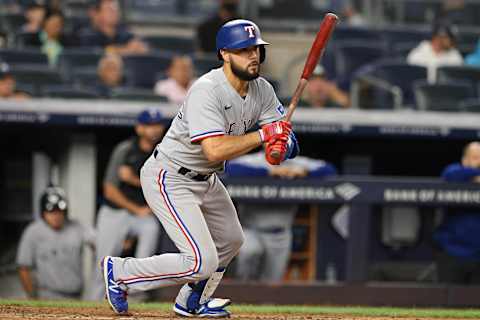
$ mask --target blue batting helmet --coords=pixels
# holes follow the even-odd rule
[[[217,33],[216,40],[216,44],[217,54],[220,60],[223,60],[219,50],[226,49],[240,49],[252,46],[260,46],[260,64],[265,60],[265,50],[264,45],[268,45],[269,43],[263,40],[261,36],[260,30],[256,24],[249,20],[237,19],[224,24]]]

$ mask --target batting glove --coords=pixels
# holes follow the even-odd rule
[[[289,122],[283,121],[282,120],[263,125],[259,131],[260,137],[262,142],[270,142],[282,135],[286,135],[290,134],[291,130],[291,125]]]

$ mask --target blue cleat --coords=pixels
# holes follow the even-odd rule
[[[126,291],[122,290],[113,277],[113,262],[110,256],[103,257],[102,264],[101,263],[103,273],[106,293],[106,297],[113,311],[118,314],[125,314],[128,312],[128,308],[127,295]]]
[[[230,299],[213,298],[201,305],[195,310],[190,310],[184,307],[177,303],[173,307],[174,312],[178,315],[186,317],[193,317],[216,318],[225,318],[230,317],[230,312],[225,309],[231,303]]]

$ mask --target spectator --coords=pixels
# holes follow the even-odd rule
[[[476,50],[469,54],[465,57],[465,63],[470,66],[475,67],[480,67],[480,39],[477,43]]]
[[[350,100],[348,94],[339,88],[334,82],[327,79],[324,68],[320,65],[317,65],[306,87],[306,93],[305,102],[311,106],[316,108],[331,107],[339,107],[346,108],[350,107]]]
[[[363,26],[367,26],[368,24],[364,17],[356,10],[354,5],[351,0],[331,0],[330,5],[330,10],[333,12],[337,12],[340,14],[340,18],[342,22],[347,24],[351,26],[361,27]]]
[[[106,98],[110,97],[113,89],[121,86],[123,82],[124,68],[123,60],[119,55],[113,54],[107,54],[101,58],[98,64],[97,72],[98,76],[98,80],[96,86],[96,90],[99,95]]]
[[[68,205],[64,190],[57,187],[48,187],[44,192],[40,201],[41,215],[42,219],[30,223],[22,234],[17,255],[17,262],[20,279],[26,294],[30,298],[53,299],[69,299],[80,298],[84,282],[82,277],[83,251],[83,244],[93,245],[95,236],[93,230],[84,229],[79,223],[67,218]]]
[[[463,60],[462,56],[455,46],[456,36],[456,32],[453,27],[444,22],[435,23],[434,25],[431,39],[423,41],[408,54],[407,61],[410,64],[424,66],[427,68],[428,76],[428,82],[435,83],[436,79],[436,71],[437,67],[447,65],[457,66],[463,64]]]
[[[441,251],[437,254],[437,261],[438,280],[445,283],[466,284],[480,284],[480,236],[480,217],[478,207],[471,207],[469,208],[451,208],[446,212],[442,222],[434,234],[434,238]],[[465,147],[462,158],[461,163],[455,163],[446,167],[441,176],[448,182],[455,182],[459,183],[466,182],[480,182],[480,142],[471,142]]]
[[[96,246],[96,257],[98,264],[104,256],[115,255],[121,255],[125,239],[130,236],[136,236],[138,240],[135,252],[135,257],[140,258],[152,256],[156,251],[159,234],[159,226],[158,221],[146,203],[141,189],[139,176],[141,167],[146,159],[150,156],[155,146],[161,139],[165,130],[161,113],[155,109],[147,109],[139,114],[135,128],[136,136],[122,142],[116,146],[110,158],[105,174],[103,187],[105,203],[99,209],[97,224],[98,236]],[[90,297],[93,301],[103,299],[105,291],[103,277],[98,269],[94,276]]]
[[[46,7],[34,1],[27,6],[24,14],[26,21],[21,27],[21,31],[27,33],[38,33],[41,29],[47,12]]]
[[[41,51],[47,55],[50,66],[56,66],[60,55],[67,44],[67,37],[63,34],[64,24],[64,17],[62,13],[58,11],[51,11],[45,18],[42,29],[33,36],[30,41],[24,44],[37,47],[40,47]]]
[[[0,63],[0,99],[4,99],[25,100],[30,98],[29,94],[16,90],[16,81],[12,73],[11,73],[9,65],[5,63]]]
[[[164,80],[159,80],[156,84],[154,90],[156,94],[166,96],[170,102],[180,105],[185,100],[187,92],[193,82],[194,70],[192,61],[190,57],[185,55],[186,56],[176,56],[173,58],[167,71],[168,78]]]
[[[236,272],[239,279],[246,280],[256,280],[273,282],[281,281],[285,273],[291,252],[292,232],[292,227],[295,215],[298,209],[298,205],[278,204],[254,204],[240,203],[237,208],[244,228],[245,241],[237,258]],[[335,174],[336,170],[333,166],[321,160],[316,160],[300,156],[284,162],[278,166],[269,165],[266,160],[264,151],[242,156],[229,162],[226,168],[226,174],[233,177],[270,177],[283,179],[312,178],[318,178]]]
[[[104,48],[109,53],[116,53],[121,55],[134,54],[143,54],[149,51],[148,46],[143,41],[136,37],[125,28],[120,25],[120,16],[121,18],[120,8],[117,0],[96,0],[95,8],[94,12],[90,12],[91,24],[89,27],[81,31],[80,38],[80,44],[84,46],[96,46]]]
[[[198,48],[201,52],[208,53],[216,53],[216,40],[215,36],[222,25],[227,22],[238,18],[237,13],[238,4],[238,0],[220,0],[219,8],[216,14],[200,24],[197,29],[196,33],[196,37],[198,44]]]

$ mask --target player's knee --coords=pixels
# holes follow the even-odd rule
[[[202,264],[196,276],[200,279],[205,279],[211,276],[218,268],[219,264],[219,260],[217,252],[215,251],[216,252],[206,254],[202,256]]]

